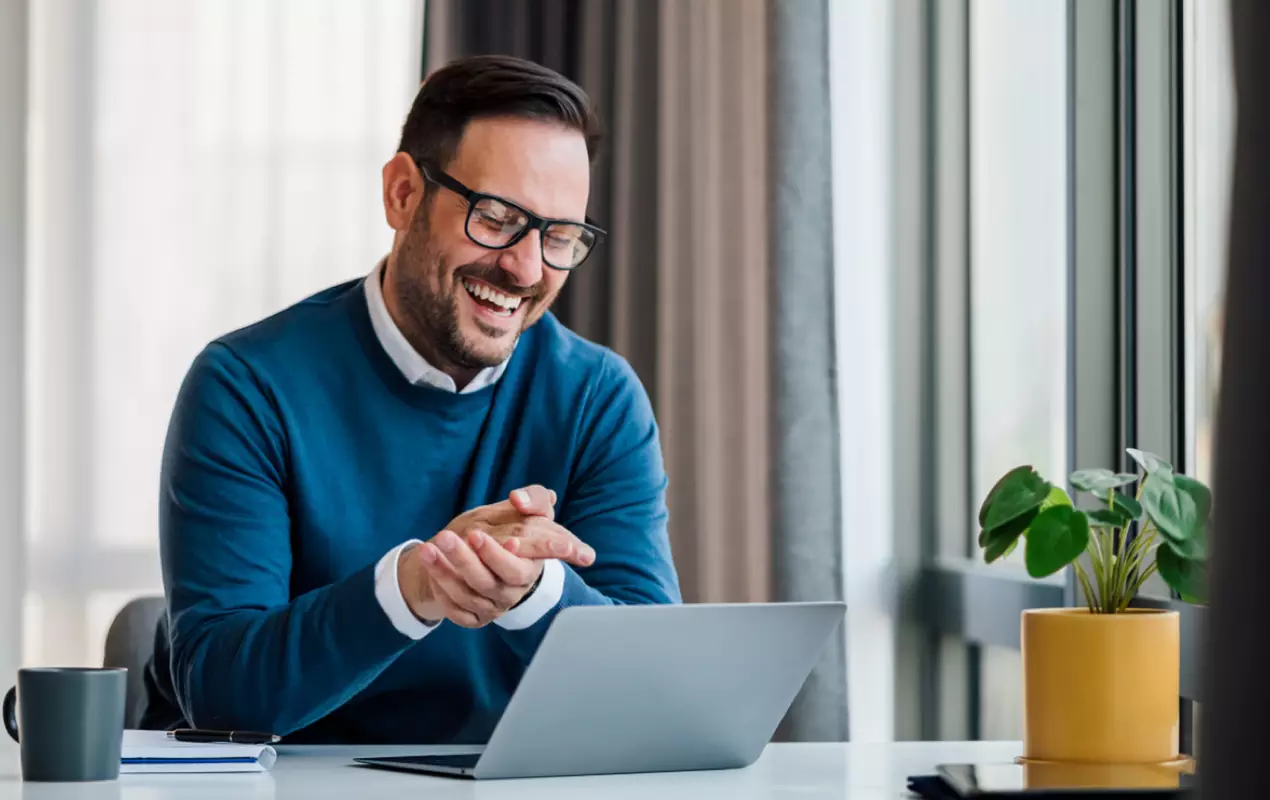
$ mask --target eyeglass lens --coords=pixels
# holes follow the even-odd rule
[[[523,212],[494,198],[485,197],[480,199],[471,207],[468,219],[468,235],[479,244],[494,248],[505,247],[528,226],[528,219]],[[555,267],[568,269],[582,262],[595,242],[595,234],[582,226],[565,223],[550,223],[542,237],[543,260]]]

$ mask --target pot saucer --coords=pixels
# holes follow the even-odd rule
[[[1110,764],[1103,764],[1088,762],[1064,762],[1049,760],[1033,759],[1023,756],[1015,757],[1015,763],[1021,765],[1065,765],[1070,766],[1076,764],[1090,768],[1120,766],[1147,766],[1174,769],[1190,774],[1194,773],[1196,766],[1195,758],[1183,754],[1178,759],[1162,762],[1147,764],[1122,765]]]

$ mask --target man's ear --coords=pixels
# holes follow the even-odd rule
[[[403,152],[398,152],[382,169],[383,198],[386,220],[392,229],[403,232],[409,230],[417,208],[424,195],[424,187],[420,173],[411,157]]]

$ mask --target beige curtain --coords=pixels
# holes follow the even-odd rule
[[[658,170],[658,366],[657,395],[668,462],[674,469],[671,498],[683,566],[691,577],[695,596],[704,601],[757,601],[771,598],[770,419],[768,308],[770,293],[767,231],[765,6],[761,0],[713,0],[691,3],[662,3],[660,93],[662,108]],[[634,271],[651,266],[638,250],[624,254],[625,267]]]
[[[769,391],[766,78],[766,0],[601,0],[597,2],[523,2],[519,0],[429,0],[426,64],[430,70],[463,53],[502,52],[530,58],[578,80],[598,104],[609,136],[595,175],[590,213],[612,232],[605,244],[569,281],[555,312],[579,334],[610,346],[631,361],[654,400],[669,474],[670,535],[685,597],[689,602],[760,601],[772,598]]]

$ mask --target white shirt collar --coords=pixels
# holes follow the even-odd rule
[[[454,393],[471,393],[492,385],[501,377],[511,358],[496,366],[483,369],[459,392],[454,381],[450,376],[431,364],[411,346],[392,318],[386,306],[381,287],[381,274],[387,259],[381,261],[364,281],[364,286],[370,320],[378,340],[390,358],[408,381],[413,384],[423,384]]]

